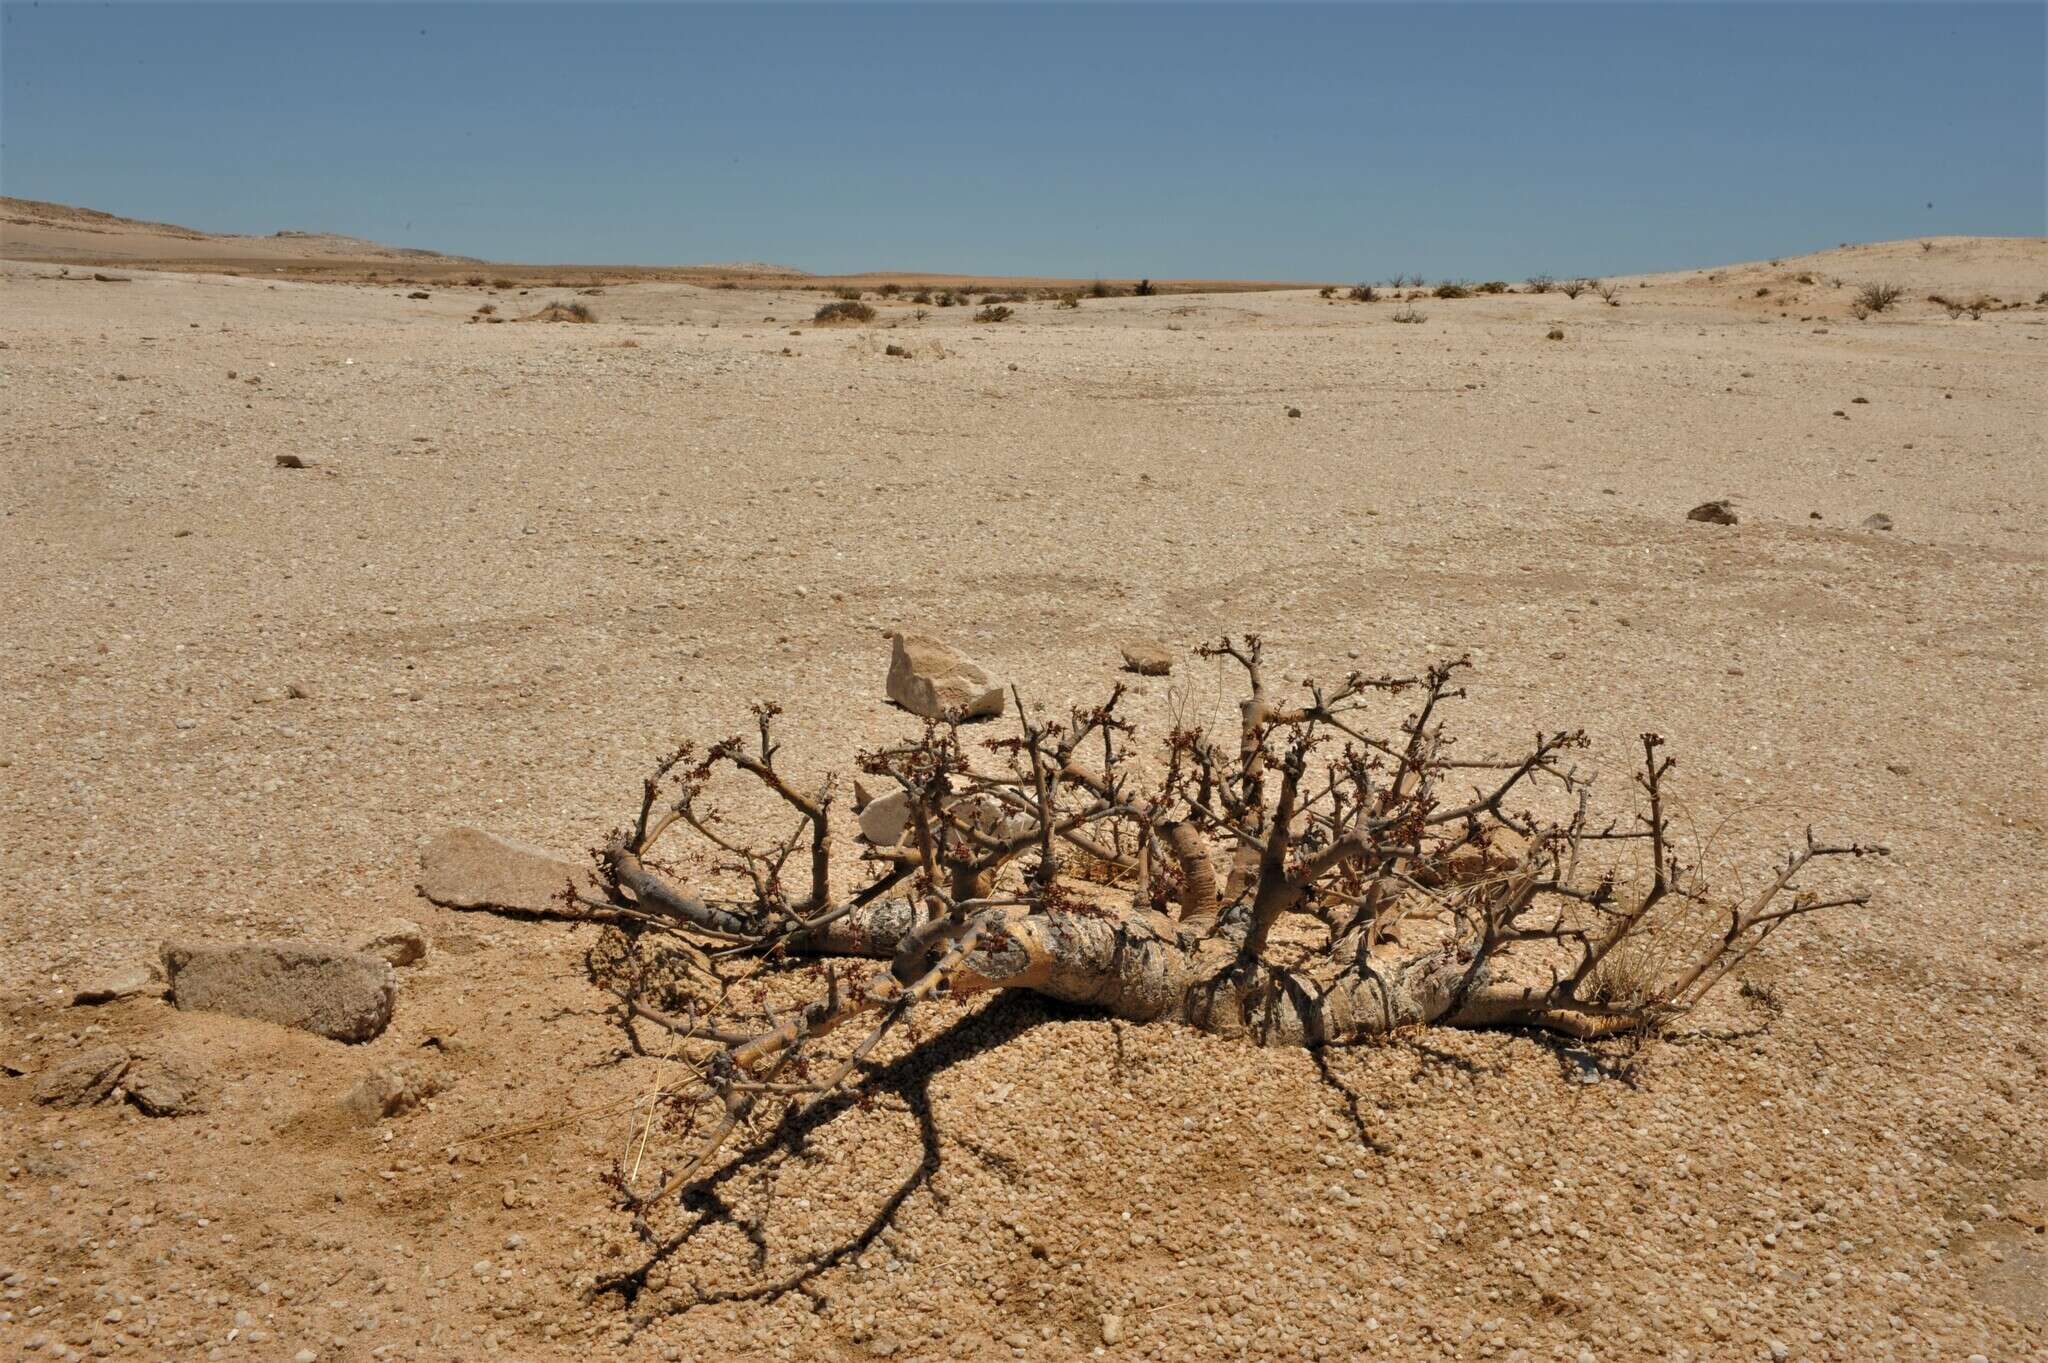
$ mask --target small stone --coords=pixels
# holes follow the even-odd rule
[[[1771,1340],[1768,1344],[1768,1354],[1774,1363],[1786,1363],[1790,1355],[1790,1348],[1782,1341]]]
[[[1286,411],[1287,417],[1291,419],[1297,419],[1302,416],[1302,412],[1300,408],[1290,406]]]
[[[1113,1346],[1120,1342],[1123,1334],[1123,1320],[1120,1314],[1112,1313],[1105,1313],[1101,1316],[1100,1327],[1101,1339],[1104,1344]]]
[[[410,966],[424,958],[428,949],[427,940],[419,924],[408,919],[394,918],[382,923],[350,944],[352,950],[381,958],[394,967]]]
[[[41,1076],[33,1089],[34,1102],[45,1105],[64,1107],[84,1107],[103,1101],[110,1096],[130,1061],[129,1053],[119,1046],[103,1045],[85,1051]]]
[[[1873,531],[1891,531],[1894,523],[1886,513],[1874,513],[1864,519],[1862,523],[1863,528]]]
[[[448,1080],[436,1071],[414,1062],[401,1063],[371,1071],[344,1099],[344,1107],[361,1120],[372,1123],[384,1119],[404,1115],[448,1086]]]
[[[304,469],[310,466],[301,456],[294,454],[279,454],[275,456],[275,466],[282,469]]]
[[[163,944],[163,961],[177,1007],[219,1012],[290,1026],[336,1040],[358,1042],[376,1037],[388,1026],[396,1000],[396,981],[386,961],[338,946],[292,941],[221,945],[174,941]]]
[[[886,684],[887,698],[911,713],[934,719],[965,720],[1001,716],[1007,703],[1003,688],[982,666],[952,646],[928,636],[891,631],[887,635],[892,641],[892,656]]]
[[[154,965],[140,963],[119,968],[83,986],[75,992],[71,1001],[73,1006],[98,1005],[153,992],[161,996],[163,989],[163,975]]]
[[[1738,518],[1730,502],[1726,498],[1703,503],[1691,509],[1687,514],[1687,519],[1691,521],[1730,526],[1738,524]]]
[[[1150,638],[1135,638],[1124,641],[1119,648],[1127,671],[1146,676],[1170,675],[1174,654],[1163,642]]]
[[[1565,333],[1563,329],[1554,327],[1547,334],[1547,339],[1553,341],[1560,341],[1565,339]]]
[[[294,1363],[316,1363],[317,1355],[314,1350],[308,1348],[299,1350],[294,1356]]]
[[[147,1116],[164,1118],[191,1115],[207,1111],[210,1105],[206,1092],[205,1072],[188,1062],[168,1057],[137,1057],[122,1077],[121,1085],[130,1101]]]

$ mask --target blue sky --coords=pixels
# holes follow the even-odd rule
[[[1167,5],[37,4],[8,0],[0,10],[0,191],[221,231],[327,230],[508,260],[567,263],[765,260],[814,270],[919,269],[980,273],[1345,280],[1393,274],[1516,278],[1536,270],[1610,273],[1779,256],[1851,241],[1951,233],[2048,233],[2048,5],[2026,4]]]

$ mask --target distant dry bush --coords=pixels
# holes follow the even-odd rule
[[[963,301],[951,290],[940,291],[936,298],[936,305],[942,307],[952,307]]]
[[[548,304],[523,320],[543,322],[578,323],[594,323],[599,319],[588,306],[577,302],[562,303],[556,302]]]
[[[922,305],[930,305],[933,301],[932,291],[927,288],[917,290],[911,299],[914,303]]]
[[[862,290],[848,286],[836,286],[831,291],[835,297],[841,300],[852,302],[859,302],[863,295]]]
[[[497,310],[495,305],[490,303],[486,303],[479,306],[476,311],[480,315],[488,316],[494,314]]]
[[[1132,292],[1134,296],[1143,297],[1152,295],[1156,292],[1151,282],[1149,278],[1140,280],[1133,288]]]
[[[1903,288],[1893,282],[1870,283],[1862,287],[1855,296],[1856,305],[1871,313],[1881,313],[1891,308],[1903,295]]]
[[[888,282],[879,286],[876,291],[881,296],[885,298],[892,298],[901,293],[901,285],[894,282]]]
[[[1546,274],[1538,274],[1530,277],[1525,281],[1527,291],[1532,294],[1546,294],[1556,289],[1556,281],[1550,276]]]
[[[1379,294],[1375,287],[1369,284],[1361,284],[1351,287],[1346,296],[1351,301],[1369,303],[1379,301]]]
[[[485,278],[480,275],[473,275],[465,278],[465,284],[470,287],[477,287],[482,286],[485,282]]]
[[[500,290],[510,290],[516,287],[516,281],[505,277],[497,277],[490,280],[490,287]]]
[[[1318,291],[1318,296],[1324,299],[1332,299],[1336,292],[1336,286],[1322,286]]]
[[[814,323],[825,325],[848,323],[863,323],[872,321],[877,314],[873,307],[860,301],[857,297],[821,305],[814,314]]]
[[[1575,299],[1593,287],[1593,281],[1582,277],[1572,279],[1561,284],[1557,287],[1570,299]]]
[[[1090,284],[1088,292],[1090,297],[1101,299],[1117,296],[1118,291],[1099,277]]]
[[[990,304],[980,309],[972,319],[978,323],[999,323],[1009,320],[1013,315],[1013,309],[999,304]]]
[[[1510,287],[1507,282],[1495,280],[1481,283],[1476,286],[1476,292],[1483,294],[1494,295],[1504,294],[1511,291]]]
[[[1392,322],[1407,324],[1419,324],[1426,321],[1427,314],[1421,312],[1409,305],[1405,305],[1391,315]]]
[[[1599,283],[1595,285],[1595,293],[1610,306],[1619,308],[1620,304],[1619,298],[1620,290],[1619,286],[1611,283]]]
[[[1080,296],[1078,292],[1069,292],[1061,294],[1058,298],[1056,306],[1062,309],[1078,309],[1080,305]]]
[[[1461,282],[1445,281],[1435,287],[1433,291],[1435,298],[1453,300],[1470,298],[1473,289]]]

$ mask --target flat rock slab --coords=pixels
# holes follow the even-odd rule
[[[1146,676],[1161,676],[1170,675],[1174,656],[1164,643],[1151,638],[1135,638],[1124,641],[1119,648],[1127,671]]]
[[[74,993],[72,1000],[74,1006],[100,1005],[126,998],[152,994],[161,995],[164,989],[163,976],[152,964],[138,964],[120,968],[85,985]]]
[[[296,942],[279,942],[220,945],[166,941],[162,955],[175,1004],[182,1009],[200,1009],[276,1023],[344,1042],[367,1041],[382,1033],[392,1017],[397,981],[387,961],[338,946]]]
[[[588,868],[539,849],[472,828],[456,826],[440,834],[422,851],[417,887],[420,894],[436,904],[454,908],[503,908],[535,913],[561,911],[563,890],[572,882],[592,897],[605,898]]]
[[[130,1054],[118,1045],[104,1045],[88,1049],[40,1076],[33,1090],[33,1100],[39,1104],[62,1107],[81,1107],[93,1105],[109,1098],[130,1062]]]
[[[892,656],[886,684],[888,698],[910,712],[931,719],[962,720],[1000,716],[1005,708],[1004,688],[980,664],[946,643],[923,635],[892,632]]]

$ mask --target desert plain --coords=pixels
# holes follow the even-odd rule
[[[47,1359],[735,1359],[2040,1360],[2048,1347],[2048,939],[2043,624],[2048,515],[2048,241],[1939,237],[1611,280],[1614,291],[1354,301],[1307,287],[1015,302],[1004,322],[870,292],[871,323],[819,327],[820,280],[746,270],[689,278],[467,268],[276,243],[232,251],[132,226],[117,249],[25,212],[0,235],[0,895],[5,910],[0,1351]],[[1090,703],[1124,680],[1141,737],[1176,720],[1234,724],[1235,682],[1195,645],[1256,630],[1285,681],[1471,656],[1459,731],[1474,754],[1579,725],[1620,795],[1642,731],[1668,739],[1686,851],[1735,892],[1811,828],[1892,848],[1841,872],[1875,901],[1795,923],[1701,1016],[1660,1036],[1574,1046],[1527,1032],[1426,1029],[1355,1047],[1270,1049],[1007,994],[945,1009],[878,1049],[872,1096],[688,1203],[705,1224],[630,1301],[590,1286],[644,1250],[609,1181],[621,1160],[675,1158],[636,1116],[677,1061],[633,1042],[587,964],[599,927],[439,907],[417,894],[421,850],[449,827],[475,827],[575,859],[630,817],[657,753],[747,729],[754,701],[780,702],[784,762],[812,781],[920,725],[884,701],[889,628],[941,635],[1047,706]],[[421,929],[388,1029],[362,1045],[136,996],[75,1006],[75,992],[182,939],[346,941],[397,917]],[[42,1076],[109,1045],[195,1077],[189,1114],[36,1102]],[[370,1072],[431,1064],[440,1091],[382,1120],[345,1101]],[[1141,635],[1171,646],[1171,677],[1121,674],[1119,643]],[[590,308],[591,324],[520,322],[554,302]],[[1857,291],[1889,280],[1901,301],[1858,319]],[[1722,499],[1734,525],[1687,519]]]

